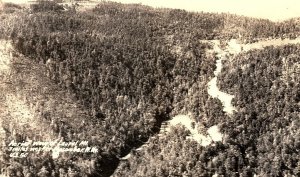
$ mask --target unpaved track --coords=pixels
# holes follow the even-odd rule
[[[233,114],[234,111],[236,111],[236,109],[231,103],[234,96],[221,91],[218,87],[217,84],[218,75],[221,73],[223,65],[222,66],[222,61],[228,60],[229,53],[234,49],[235,50],[239,52],[239,46],[234,45],[237,43],[233,42],[229,42],[225,50],[221,48],[220,43],[220,41],[214,41],[213,43],[214,47],[213,48],[213,52],[215,52],[218,59],[216,62],[216,70],[214,71],[215,77],[208,83],[208,87],[207,91],[208,93],[211,97],[219,99],[222,103],[224,108],[223,107],[223,111],[230,115]]]
[[[291,44],[299,44],[300,42],[300,38],[295,38],[297,39],[283,39],[285,40],[279,39],[261,40],[261,41],[249,44],[242,44],[237,41],[239,40],[233,39],[229,41],[228,40],[226,47],[222,48],[220,44],[221,43],[219,40],[207,41],[204,42],[210,42],[213,46],[213,50],[208,52],[209,53],[215,53],[218,59],[217,58],[216,65],[217,67],[214,73],[215,77],[208,83],[208,94],[214,98],[218,98],[222,103],[224,107],[223,111],[230,115],[235,111],[237,111],[236,109],[231,103],[234,96],[221,91],[217,86],[217,82],[218,76],[221,72],[223,67],[222,62],[222,61],[229,60],[229,61],[233,59],[234,57],[242,52],[245,52],[256,49],[262,49],[269,46],[275,46],[273,47]]]
[[[45,101],[45,93],[49,93],[48,99],[54,101],[54,107],[49,106],[50,102],[45,103],[50,109],[56,107],[63,109],[66,108],[69,112],[77,114],[77,119],[67,113],[61,114],[64,117],[55,117],[68,122],[72,122],[77,125],[86,117],[82,111],[78,111],[78,106],[74,103],[69,103],[73,100],[57,100],[58,98],[57,94],[51,87],[47,87],[47,83],[43,83],[43,79],[39,73],[40,69],[39,66],[31,66],[25,65],[27,72],[36,71],[30,78],[21,78],[20,74],[12,73],[12,66],[14,63],[13,50],[9,41],[0,41],[0,140],[2,141],[8,130],[10,134],[18,130],[20,134],[31,131],[39,136],[44,141],[57,139],[57,135],[50,133],[52,130],[49,126],[49,122],[43,120],[35,111],[36,106],[32,105],[28,105],[28,102],[24,96],[19,93],[20,89],[22,89],[19,84],[16,88],[15,83],[21,84],[23,80],[25,85],[24,90],[28,89],[32,91],[31,95],[38,101],[41,96]],[[218,58],[216,63],[217,67],[215,72],[215,76],[208,85],[208,94],[221,100],[224,106],[224,111],[229,114],[231,114],[235,111],[239,111],[232,106],[231,101],[235,96],[220,91],[216,84],[218,75],[222,70],[222,60],[230,60],[233,56],[245,51],[248,51],[254,49],[261,49],[267,46],[274,45],[276,46],[288,44],[295,44],[300,42],[300,39],[292,40],[285,40],[280,44],[280,40],[277,39],[250,44],[238,44],[237,40],[232,40],[227,43],[227,47],[225,49],[220,47],[220,41],[208,41],[213,43],[214,48],[213,51]],[[206,135],[199,133],[197,128],[191,126],[194,122],[189,115],[178,115],[165,123],[158,135],[159,136],[164,136],[164,133],[169,133],[172,127],[179,124],[183,126],[191,132],[190,138],[202,145],[206,146],[216,141],[222,141],[223,136],[220,132],[217,125],[213,126],[209,128]],[[20,76],[17,82],[12,82],[13,76]],[[128,154],[124,159],[130,158],[131,154]],[[41,85],[46,86],[45,88],[40,88]],[[143,150],[143,148],[139,148],[136,150]],[[20,127],[26,127],[25,129]],[[63,93],[58,94],[62,95]]]
[[[230,117],[235,111],[239,111],[232,105],[232,100],[235,96],[221,91],[217,86],[217,82],[218,76],[221,72],[223,67],[222,62],[223,61],[227,60],[231,61],[234,57],[242,52],[246,52],[255,49],[262,49],[268,46],[278,46],[290,44],[296,44],[300,43],[300,38],[295,39],[286,39],[282,40],[280,39],[262,40],[258,42],[249,44],[240,44],[236,38],[226,42],[226,47],[221,47],[221,40],[207,40],[201,42],[206,42],[210,43],[214,49],[206,51],[208,55],[214,55],[217,57],[216,66],[216,70],[214,71],[215,77],[209,81],[207,89],[208,94],[212,97],[218,99],[222,102],[223,106],[223,111],[227,113]],[[172,127],[179,125],[183,126],[191,132],[189,138],[194,140],[203,146],[207,146],[211,144],[216,141],[222,141],[224,136],[220,132],[218,125],[214,125],[207,130],[207,135],[204,135],[198,132],[200,128],[195,125],[195,127],[191,127],[194,122],[189,115],[177,115],[170,120],[165,122],[162,126],[160,132],[158,133],[158,137],[164,136],[164,133],[170,133]],[[135,150],[139,151],[143,150],[149,142],[146,142],[145,144],[137,149]],[[125,156],[120,159],[124,160],[131,158],[131,152]]]

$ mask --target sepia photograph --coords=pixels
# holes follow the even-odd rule
[[[0,177],[300,177],[300,1],[294,0],[184,0],[0,0]]]

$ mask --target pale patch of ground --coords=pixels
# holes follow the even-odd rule
[[[221,141],[223,140],[223,136],[219,129],[217,125],[213,125],[215,126],[210,127],[207,131],[209,135],[213,141]]]
[[[178,115],[168,122],[168,126],[165,130],[169,133],[171,129],[169,128],[172,126],[174,127],[178,125],[182,125],[187,129],[189,130],[191,134],[189,137],[189,138],[194,140],[203,146],[207,146],[214,142],[215,141],[222,141],[223,137],[223,136],[220,132],[218,127],[216,125],[211,127],[207,130],[208,136],[201,134],[198,130],[200,129],[196,123],[192,120],[191,120],[190,116],[186,115]],[[194,127],[193,125],[194,123]]]
[[[168,122],[169,125],[168,126],[166,129],[167,132],[170,132],[170,126],[175,126],[179,124],[183,125],[183,126],[189,130],[190,130],[191,133],[194,134],[198,131],[194,129],[196,128],[194,127],[193,129],[192,124],[194,121],[191,120],[189,116],[185,115],[179,115],[177,116],[176,116],[169,121]]]
[[[49,128],[49,126],[45,126],[35,114],[34,110],[33,110],[29,107],[25,101],[19,98],[14,94],[10,93],[7,93],[5,99],[6,100],[2,106],[4,108],[4,112],[1,113],[6,116],[11,118],[10,121],[17,123],[18,127],[30,127],[30,130],[41,137],[43,137],[43,141],[51,141],[53,138],[51,131]],[[13,128],[18,128],[16,127],[10,127]]]
[[[9,73],[10,69],[10,65],[11,63],[10,59],[12,54],[11,55],[12,47],[10,43],[10,42],[4,40],[0,40],[0,75],[1,77],[8,74],[6,73]]]
[[[221,47],[220,40],[201,40],[201,42],[211,43],[213,45],[213,49],[206,52],[210,53],[215,52],[217,57],[225,56],[225,54],[234,54],[234,55],[238,54],[242,52],[245,52],[256,49],[262,49],[269,46],[274,46],[274,47],[291,44],[300,44],[300,38],[292,39],[287,39],[289,38],[284,39],[278,38],[274,38],[276,39],[262,39],[257,42],[252,43],[248,43],[244,44],[237,39],[232,39],[227,42],[227,45],[225,49],[223,50]]]
[[[190,134],[189,138],[194,140],[203,146],[207,146],[212,143],[212,139],[208,136],[206,136],[198,132],[198,127],[196,124],[194,127],[191,125],[195,124],[194,120],[193,122],[190,117],[186,115],[179,115],[177,116],[176,116],[172,119],[169,121],[168,126],[166,129],[167,132],[170,132],[171,129],[169,128],[172,126],[182,125],[187,129],[189,130],[191,134]]]
[[[171,127],[175,127],[179,125],[181,125],[185,128],[190,131],[190,135],[187,138],[195,141],[201,145],[202,146],[207,146],[213,143],[214,142],[221,141],[223,140],[223,136],[219,129],[217,125],[210,127],[207,131],[208,135],[204,135],[199,132],[200,127],[197,125],[195,121],[193,121],[189,115],[177,115],[170,120],[163,124],[158,135],[158,137],[164,136],[164,133],[170,133],[171,131]],[[125,160],[129,159],[132,155],[133,154],[129,153],[125,156],[120,158],[121,160]],[[144,149],[147,145],[148,144],[150,139],[142,146],[135,150],[140,151]]]
[[[227,49],[226,47],[228,53],[235,54],[237,54],[241,52],[242,50],[242,46],[238,43],[237,39],[232,39],[226,44],[228,44]]]
[[[182,51],[182,47],[177,45],[173,46],[172,46],[171,50],[170,50],[172,54],[181,56],[183,53]]]
[[[227,46],[225,50],[222,50],[220,46],[220,41],[215,40],[211,42],[213,45],[213,52],[215,52],[217,57],[219,58],[216,62],[216,68],[214,72],[215,77],[208,82],[208,94],[214,98],[218,98],[222,103],[224,107],[223,110],[224,111],[229,114],[232,114],[236,109],[231,103],[234,96],[221,91],[220,90],[217,86],[217,78],[218,76],[221,72],[223,65],[222,66],[222,61],[228,59],[227,54],[232,53],[240,52],[241,48],[240,47],[237,43],[236,40],[233,40],[229,41]]]
[[[10,67],[12,55],[12,47],[10,41],[0,40],[0,81],[1,79],[0,86],[0,143],[4,142],[5,138],[6,130],[5,130],[3,125],[4,119],[9,119],[9,118],[14,117],[20,117],[20,114],[24,114],[27,116],[26,118],[30,117],[31,115],[30,111],[24,107],[21,102],[12,95],[5,92],[6,88],[5,83],[10,74]],[[10,114],[13,109],[16,114],[14,115],[10,115]],[[5,175],[0,173],[0,177],[8,177]],[[11,118],[9,121],[11,124],[12,122]],[[15,101],[16,101],[15,104],[11,103]],[[0,154],[4,154],[1,151]],[[19,119],[22,120],[24,119]]]
[[[51,134],[49,132],[48,125],[43,127],[39,120],[41,120],[35,114],[35,112],[26,102],[20,94],[10,89],[15,87],[11,81],[11,68],[13,60],[13,48],[10,41],[0,40],[0,138],[2,141],[5,137],[6,130],[4,129],[5,127],[10,130],[8,131],[22,133],[23,129],[27,129],[36,133],[39,137],[43,137],[45,141],[50,140]]]
[[[286,39],[276,38],[278,39],[262,40],[261,41],[249,44],[237,44],[235,45],[240,45],[242,47],[242,51],[249,51],[255,49],[263,49],[264,47],[271,46],[275,46],[273,47],[280,46],[290,44],[299,44],[300,42],[300,38],[292,39]]]
[[[217,79],[215,76],[208,84],[208,94],[214,98],[218,98],[222,103],[224,107],[223,106],[223,111],[229,114],[233,114],[234,111],[236,111],[236,109],[231,103],[234,96],[221,91],[219,89],[217,86]]]
[[[131,153],[130,153],[125,156],[119,159],[123,160],[126,160],[130,158],[131,157]]]
[[[36,126],[36,121],[35,123],[34,115],[30,109],[24,101],[17,98],[15,95],[11,94],[7,94],[6,97],[6,104],[7,106],[6,113],[11,115],[14,118],[22,118],[17,120],[20,125],[30,124],[32,126]]]
[[[0,40],[0,79],[2,80],[0,83],[0,88],[6,80],[6,76],[9,75],[10,71],[10,55],[12,47],[11,46],[9,42],[4,40]],[[2,108],[4,107],[0,108],[0,129],[0,140],[2,141],[5,136],[6,131],[3,128],[3,120],[2,120],[4,112],[7,110]],[[0,107],[5,101],[5,95],[2,91],[2,89],[1,88],[0,99],[1,103]]]

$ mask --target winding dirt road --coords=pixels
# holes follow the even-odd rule
[[[39,129],[40,122],[31,106],[28,105],[22,96],[15,90],[11,90],[11,86],[10,79],[13,74],[11,69],[13,58],[13,49],[9,41],[5,41],[1,40],[0,43],[0,119],[0,140],[2,141],[8,131],[14,132],[15,126],[20,127],[27,126],[32,131],[41,133],[44,140],[50,140],[57,139],[57,136],[48,134],[52,130],[45,130],[46,125]],[[213,45],[213,50],[208,52],[213,52],[217,58],[216,65],[216,70],[214,71],[215,77],[208,83],[207,92],[211,97],[219,99],[222,103],[224,107],[223,110],[229,115],[233,114],[237,110],[231,103],[234,96],[221,91],[217,86],[217,79],[222,70],[222,61],[226,60],[230,60],[236,55],[242,52],[245,52],[254,49],[262,49],[268,46],[277,46],[289,44],[295,44],[300,43],[300,39],[298,38],[293,40],[282,40],[278,39],[268,40],[264,40],[256,43],[248,44],[240,44],[235,39],[228,41],[226,47],[222,48],[219,41],[206,41]],[[207,146],[217,141],[222,141],[224,137],[220,131],[217,124],[211,127],[207,130],[207,135],[200,134],[198,125],[192,126],[195,122],[192,120],[190,115],[177,115],[170,120],[164,123],[158,135],[163,137],[165,133],[171,133],[171,128],[179,125],[183,126],[191,132],[189,138],[194,140],[203,146]],[[72,112],[76,112],[76,105],[70,104],[68,103],[68,109],[75,108]],[[28,87],[37,87],[39,81],[37,78],[37,83],[33,83]],[[135,150],[141,151],[148,145],[146,144]],[[131,154],[129,154],[122,158],[124,160],[130,158]],[[64,105],[63,100],[61,105]],[[80,119],[73,119],[76,120],[80,121]]]
[[[290,44],[296,44],[300,43],[300,38],[295,39],[286,39],[282,40],[280,39],[262,40],[258,42],[249,44],[245,44],[239,43],[237,39],[233,39],[226,42],[226,47],[221,47],[221,40],[206,40],[201,42],[210,43],[213,47],[213,49],[206,52],[210,55],[212,54],[217,57],[216,64],[216,70],[214,71],[215,77],[211,79],[208,83],[207,87],[207,91],[210,96],[218,99],[222,102],[223,106],[223,111],[227,113],[229,116],[238,111],[232,104],[232,100],[234,96],[227,93],[223,92],[218,88],[217,83],[218,76],[221,72],[223,67],[222,62],[226,60],[231,60],[237,55],[241,53],[256,49],[262,49],[268,46],[278,46]],[[198,132],[199,128],[198,125],[192,126],[194,122],[189,115],[177,115],[170,120],[165,122],[161,128],[160,132],[159,132],[157,137],[164,136],[164,133],[170,133],[171,127],[174,127],[178,125],[182,125],[191,132],[189,138],[194,140],[203,146],[207,146],[217,141],[222,141],[224,136],[220,131],[217,124],[211,127],[206,131],[208,135],[204,135]],[[143,145],[135,150],[140,151],[147,147],[148,141]],[[125,156],[120,159],[124,160],[131,158],[131,152]]]

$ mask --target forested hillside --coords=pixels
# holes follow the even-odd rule
[[[50,152],[37,154],[31,153],[25,158],[10,158],[6,145],[1,146],[3,153],[0,158],[0,169],[8,176],[130,176],[212,176],[216,174],[226,176],[251,176],[255,175],[270,176],[299,175],[299,132],[297,128],[299,116],[299,45],[290,45],[277,48],[273,47],[241,53],[224,62],[224,67],[218,79],[220,89],[235,96],[233,103],[237,110],[231,115],[224,113],[220,100],[211,97],[207,91],[207,85],[214,76],[217,57],[216,53],[207,53],[213,49],[212,43],[203,41],[220,40],[224,46],[228,40],[237,38],[242,42],[247,43],[269,38],[295,38],[299,35],[300,27],[296,19],[278,23],[267,20],[244,17],[228,14],[194,13],[176,9],[156,9],[137,4],[127,5],[104,1],[91,10],[76,12],[76,8],[63,8],[59,3],[41,2],[28,9],[17,6],[9,5],[10,10],[0,10],[0,38],[11,42],[13,49],[11,73],[5,82],[11,84],[0,91],[19,95],[33,111],[44,132],[31,127],[23,128],[9,124],[10,116],[2,116],[2,126],[6,133],[2,141],[7,145],[13,140],[24,141],[30,139],[45,141],[45,137],[67,141],[88,141],[90,145],[98,148],[100,152],[83,154],[75,153],[62,153],[55,159]],[[205,147],[187,138],[189,132],[182,127],[173,128],[170,133],[162,137],[157,136],[162,123],[179,114],[189,114],[195,122],[205,129],[217,124],[221,126],[221,132],[226,135],[225,140]],[[147,149],[134,154],[132,158],[120,163],[119,159],[148,141]]]

